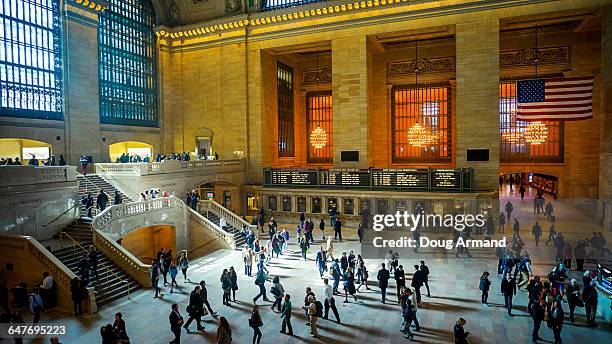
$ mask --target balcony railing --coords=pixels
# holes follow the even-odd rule
[[[260,11],[268,11],[281,9],[299,6],[308,4],[324,2],[328,2],[331,0],[260,0]]]

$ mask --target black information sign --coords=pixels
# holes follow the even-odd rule
[[[349,189],[369,188],[371,190],[425,191],[472,192],[473,169],[370,169],[366,170],[354,169],[328,169],[309,170],[268,168],[264,170],[264,187],[307,187]]]

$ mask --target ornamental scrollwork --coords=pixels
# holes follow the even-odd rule
[[[396,62],[389,63],[388,70],[388,76],[420,73],[455,72],[455,62],[453,57],[442,57],[440,58],[424,58],[416,60]]]
[[[500,53],[500,66],[505,67],[535,65],[536,61],[539,64],[548,64],[569,63],[569,47],[566,46],[562,47],[555,47],[535,49],[535,48],[515,50],[516,51],[505,51]]]
[[[322,83],[327,83],[332,81],[332,72],[331,68],[321,68],[323,69],[303,71],[303,84]]]

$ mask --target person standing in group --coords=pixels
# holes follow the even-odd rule
[[[402,294],[401,291],[405,286],[405,272],[403,269],[403,265],[399,265],[398,270],[397,268],[394,272],[394,278],[396,282],[396,289],[398,301],[398,304],[401,304],[401,298]]]
[[[36,287],[32,289],[32,294],[29,295],[29,304],[30,310],[33,314],[34,318],[33,319],[33,323],[37,323],[41,320],[40,319],[41,312],[43,308],[43,303],[42,298],[40,295],[40,288]]]
[[[428,283],[428,277],[430,273],[430,271],[428,267],[425,263],[424,261],[420,261],[420,263],[419,270],[422,271],[423,277],[423,282],[426,288],[427,292],[427,297],[430,298],[431,296],[430,289]]]
[[[318,333],[316,325],[317,319],[322,313],[322,309],[320,309],[320,302],[316,301],[314,295],[308,295],[308,305],[301,307],[308,312],[310,328],[312,337],[316,338],[318,337]]]
[[[217,313],[213,311],[208,300],[207,295],[207,291],[206,284],[204,280],[201,280],[199,284],[201,289],[200,294],[202,305],[202,309],[205,305],[206,307],[211,315],[211,316],[215,317]]]
[[[333,288],[333,294],[337,294],[338,292],[338,288],[341,276],[340,268],[339,266],[338,259],[334,259],[336,260],[333,260],[330,269],[330,273],[333,279],[334,279]]]
[[[334,222],[333,229],[334,227],[334,239],[338,239],[341,243],[342,241],[342,225],[343,225],[340,219],[338,217]]]
[[[322,217],[319,224],[319,228],[321,232],[322,238],[322,240],[325,240],[325,222],[323,218]]]
[[[253,328],[253,338],[252,343],[255,344],[259,344],[261,340],[262,336],[262,333],[260,329],[263,325],[263,322],[261,317],[259,313],[259,307],[258,305],[254,305],[252,311],[251,317],[249,320],[249,326]]]
[[[467,339],[467,338],[470,333],[465,331],[464,328],[466,321],[464,318],[459,318],[456,322],[454,329],[455,344],[468,344]]]
[[[571,279],[570,284],[567,286],[566,291],[567,300],[569,307],[569,318],[572,325],[575,325],[574,312],[577,305],[583,305],[581,298],[581,294],[580,287],[577,283],[576,279]]]
[[[202,304],[201,293],[201,288],[198,284],[191,293],[189,299],[189,303],[187,307],[187,312],[189,315],[187,322],[182,326],[187,330],[188,334],[190,332],[189,327],[193,320],[195,320],[197,325],[197,330],[200,331],[205,329],[201,324],[201,317],[204,313]]]
[[[231,291],[232,295],[231,295],[234,302],[236,302],[236,291],[238,290],[237,275],[233,266],[230,266],[229,273],[231,285]]]
[[[293,332],[291,323],[292,309],[292,305],[290,300],[291,298],[289,294],[285,294],[280,316],[282,319],[282,325],[280,333],[287,334],[293,337]],[[288,332],[285,331],[288,330]]]
[[[537,344],[537,341],[543,339],[539,337],[539,332],[541,324],[545,317],[545,309],[542,301],[538,301],[530,302],[528,310],[533,320],[532,342]]]
[[[273,311],[276,306],[279,313],[281,310],[281,305],[284,294],[284,288],[280,282],[280,280],[279,276],[275,276],[273,279],[273,285],[270,290],[275,299],[271,307]]]
[[[489,274],[486,270],[482,275],[480,279],[479,288],[482,292],[481,301],[482,305],[489,306],[488,301],[488,296],[491,283],[491,281],[487,278],[489,278]]]
[[[341,324],[340,319],[338,311],[335,304],[335,300],[333,296],[333,288],[329,285],[329,281],[326,277],[323,281],[324,282],[323,293],[325,297],[324,303],[324,307],[325,311],[324,312],[323,319],[327,320],[328,318],[330,307],[335,317],[338,324]]]
[[[176,262],[172,262],[170,267],[169,268],[169,273],[171,280],[171,288],[170,292],[172,295],[174,286],[179,287],[177,281],[176,283],[176,278],[178,274],[178,269],[175,263]]]
[[[508,272],[503,280],[502,280],[500,289],[504,297],[505,306],[507,310],[509,316],[513,316],[511,312],[512,308],[512,300],[514,295],[516,295],[516,285],[515,281],[510,272]]]
[[[523,184],[521,184],[519,188],[519,192],[520,194],[521,200],[524,200],[524,198],[526,190]]]
[[[228,269],[224,269],[220,278],[221,286],[223,292],[222,297],[222,301],[223,305],[230,306],[231,281]]]
[[[217,335],[216,344],[230,344],[232,341],[232,334],[230,326],[226,318],[222,316],[219,320],[219,326],[217,331]]]
[[[344,285],[343,285],[345,293],[345,299],[344,303],[348,303],[348,295],[349,295],[353,296],[355,301],[357,301],[355,285],[354,284],[354,275],[353,270],[350,266],[345,273],[344,278]]]
[[[154,298],[159,298],[160,294],[159,282],[159,278],[161,273],[160,268],[160,266],[157,260],[154,260],[151,266],[151,278],[152,286],[155,290],[155,294]]]
[[[597,326],[595,319],[596,319],[597,306],[598,302],[598,293],[595,285],[595,281],[587,280],[584,286],[582,296],[583,301],[585,306],[586,319],[588,326]]]
[[[385,304],[386,294],[386,290],[388,286],[388,280],[390,279],[390,275],[389,271],[385,268],[385,263],[382,263],[381,268],[378,272],[377,277],[378,282],[380,290],[381,290],[381,303]]]
[[[126,330],[126,325],[121,312],[117,312],[116,314],[115,312],[115,319],[113,325],[113,331],[115,335],[115,338],[119,340],[117,341],[120,343],[128,342],[129,344],[129,337]]]
[[[561,333],[565,316],[562,306],[560,301],[555,301],[551,312],[549,317],[552,324],[552,329],[554,336],[555,344],[562,344]]]
[[[425,277],[424,276],[424,271],[420,270],[418,265],[414,265],[415,271],[413,274],[412,278],[411,285],[414,289],[416,295],[416,299],[417,303],[421,303],[422,297],[421,299],[421,294],[420,289],[423,285]]]
[[[178,266],[181,270],[184,277],[184,284],[187,280],[188,282],[187,273],[188,265],[189,265],[186,252],[184,250],[181,254],[178,264]]]
[[[181,327],[183,324],[183,318],[181,315],[177,304],[172,304],[171,308],[171,312],[169,316],[170,328],[175,337],[169,344],[180,344]]]

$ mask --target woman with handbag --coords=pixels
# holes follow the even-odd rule
[[[262,336],[262,331],[261,333],[260,327],[264,325],[263,324],[262,319],[259,313],[259,307],[258,305],[254,305],[251,317],[249,320],[249,326],[253,328],[253,333],[254,331],[252,343],[255,344],[259,344],[261,340]]]

